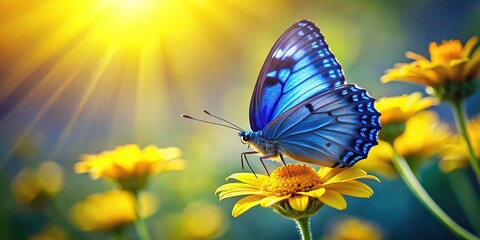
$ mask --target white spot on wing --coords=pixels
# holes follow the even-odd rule
[[[274,70],[269,72],[265,75],[268,77],[275,78],[277,76],[277,72],[278,71]]]
[[[285,52],[281,49],[277,49],[273,55],[275,59],[276,57],[277,59],[281,58],[284,53]]]
[[[289,49],[287,50],[289,51],[285,52],[284,57],[287,58],[291,57],[297,50],[297,46],[295,45],[293,46]]]

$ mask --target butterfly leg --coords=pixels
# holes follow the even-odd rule
[[[266,171],[267,175],[270,176],[270,174],[263,160],[263,157],[260,157],[260,162],[261,162],[263,166]]]
[[[242,171],[244,168],[244,159],[247,164],[249,168],[255,176],[256,177],[258,178],[256,174],[250,164],[248,160],[246,155],[249,154],[255,154],[258,152],[254,151],[249,151],[251,152],[245,152],[241,153],[241,161]]]
[[[269,177],[270,175],[267,168],[266,167],[263,161],[265,159],[271,158],[277,156],[273,154],[268,154],[270,155],[267,155],[260,157],[260,160],[266,171]],[[287,169],[287,172],[289,173],[290,177],[291,175],[284,159],[282,154],[280,153],[278,153],[283,164],[284,164]]]
[[[279,154],[280,158],[282,162],[287,170],[287,171],[289,174],[289,176],[291,176],[290,172],[288,168],[288,166],[287,166],[282,154],[280,152]]]
[[[270,175],[268,169],[267,169],[265,164],[264,164],[263,160],[266,159],[272,158],[278,156],[275,154],[269,154],[267,155],[262,156],[261,155],[260,160],[266,171],[269,177]],[[281,154],[280,152],[279,154],[281,159],[284,164],[285,165],[286,165],[282,155]],[[288,172],[288,167],[287,170]],[[290,175],[290,172],[289,173]]]

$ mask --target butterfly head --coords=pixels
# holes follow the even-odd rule
[[[249,131],[243,131],[243,130],[238,132],[238,136],[240,137],[242,143],[245,144],[249,144],[251,140],[253,132]]]

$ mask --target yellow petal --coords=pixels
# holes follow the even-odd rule
[[[77,173],[84,173],[89,171],[90,169],[90,168],[89,164],[88,164],[84,162],[79,162],[75,164],[74,165],[74,172]]]
[[[347,204],[345,200],[341,194],[335,191],[334,191],[328,190],[330,191],[326,191],[319,199],[321,201],[325,204],[330,206],[339,210],[344,210],[347,206]]]
[[[387,83],[393,81],[403,81],[409,83],[428,86],[431,85],[432,85],[432,81],[421,76],[415,75],[396,75],[388,74],[390,75],[385,75],[381,77],[380,81],[383,83]]]
[[[256,186],[260,185],[261,184],[267,179],[269,177],[258,173],[256,177],[253,173],[236,173],[231,175],[226,179],[235,179],[242,182]]]
[[[260,204],[261,200],[265,197],[256,195],[250,195],[252,196],[248,196],[241,199],[234,205],[232,212],[232,216],[235,217],[236,217],[242,214],[246,211],[253,207],[254,207]]]
[[[380,179],[378,177],[371,175],[367,175],[359,178],[356,179],[369,179],[374,180],[378,182],[380,182]]]
[[[471,52],[475,46],[478,42],[479,41],[478,36],[473,36],[466,42],[464,47],[462,51],[462,57],[467,58],[469,57]]]
[[[480,73],[480,47],[478,47],[472,55],[470,59],[470,60],[465,67],[464,74],[465,75],[464,77],[472,78],[476,78]]]
[[[318,198],[324,194],[326,190],[323,187],[312,191],[306,192],[297,192],[297,194],[308,196],[316,198]]]
[[[179,148],[175,147],[168,147],[166,148],[158,149],[157,152],[159,156],[166,160],[179,158],[182,154],[182,152]],[[146,148],[157,148],[154,146],[149,146]]]
[[[328,185],[328,189],[330,190],[334,190],[339,193],[342,194],[351,196],[356,197],[368,198],[372,196],[373,192],[373,190],[367,185],[361,182],[354,180],[348,181],[350,182],[334,183]]]
[[[151,171],[154,173],[170,171],[177,171],[184,170],[186,167],[186,163],[184,160],[180,159],[175,159],[173,160],[172,160],[156,162],[156,167]]]
[[[277,196],[273,195],[273,196],[264,197],[261,201],[261,206],[266,208],[271,206],[281,201],[289,198],[290,196],[291,195],[281,196]]]
[[[442,72],[440,72],[432,70],[433,67],[438,66],[443,66],[439,64],[428,63],[428,65],[424,65],[419,67],[414,67],[410,69],[410,74],[406,76],[408,77],[412,76],[412,80],[413,78],[422,80],[418,80],[422,82],[428,83],[427,85],[431,86],[432,85],[437,85],[443,83],[445,80],[446,75]]]
[[[406,52],[406,57],[413,60],[429,60],[427,59],[423,56],[417,53],[409,51]]]
[[[219,200],[223,200],[223,199],[237,196],[246,195],[265,195],[266,193],[260,190],[256,187],[247,184],[241,183],[233,183],[229,184],[226,184],[220,187],[216,190],[216,194],[220,192],[219,196]]]
[[[386,83],[392,81],[396,81],[396,80],[408,82],[415,84],[429,85],[433,85],[437,84],[441,82],[437,73],[433,71],[428,69],[431,63],[427,61],[416,61],[415,63],[398,66],[395,68],[387,70],[385,74],[380,79],[382,83]]]
[[[301,196],[296,196],[292,198],[289,198],[289,204],[294,210],[299,211],[305,211],[309,203],[309,197],[304,195],[299,195]]]
[[[230,192],[234,191],[251,190],[258,190],[258,188],[254,186],[248,184],[242,183],[229,183],[221,186],[216,189],[215,194],[216,194],[219,192]]]
[[[238,196],[247,195],[265,195],[265,192],[261,191],[257,189],[253,189],[251,190],[233,191],[227,192],[223,192],[219,194],[219,201],[223,200],[224,199]]]
[[[470,166],[471,165],[467,162],[469,161],[463,161],[456,159],[451,160],[444,157],[439,163],[439,166],[442,171],[447,173],[452,171],[456,169],[465,168]]]
[[[360,169],[356,168],[348,168],[350,169],[346,169],[330,179],[326,182],[325,183],[337,182],[341,182],[366,176],[367,174],[366,172]]]
[[[327,181],[331,178],[335,176],[341,172],[345,170],[346,169],[338,168],[333,168],[325,167],[321,167],[318,172],[319,175],[323,181]]]
[[[463,75],[464,70],[469,61],[469,59],[455,59],[450,62],[450,65],[448,69],[448,76],[451,80],[460,82],[464,80]]]

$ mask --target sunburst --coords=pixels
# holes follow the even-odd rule
[[[67,142],[74,145],[83,143],[90,133],[101,131],[112,145],[112,136],[123,133],[129,141],[146,144],[173,120],[165,118],[165,114],[169,109],[172,92],[169,86],[194,81],[196,74],[202,67],[191,63],[205,59],[205,53],[222,54],[223,49],[217,47],[223,42],[234,41],[228,24],[237,18],[232,12],[245,7],[240,3],[219,3],[207,0],[161,0],[127,0],[45,1],[29,2],[13,1],[2,1],[0,21],[0,132],[9,138],[2,139],[6,151],[0,155],[3,164],[32,132],[49,132],[53,147],[47,158],[55,158]],[[208,62],[221,63],[213,57]]]

